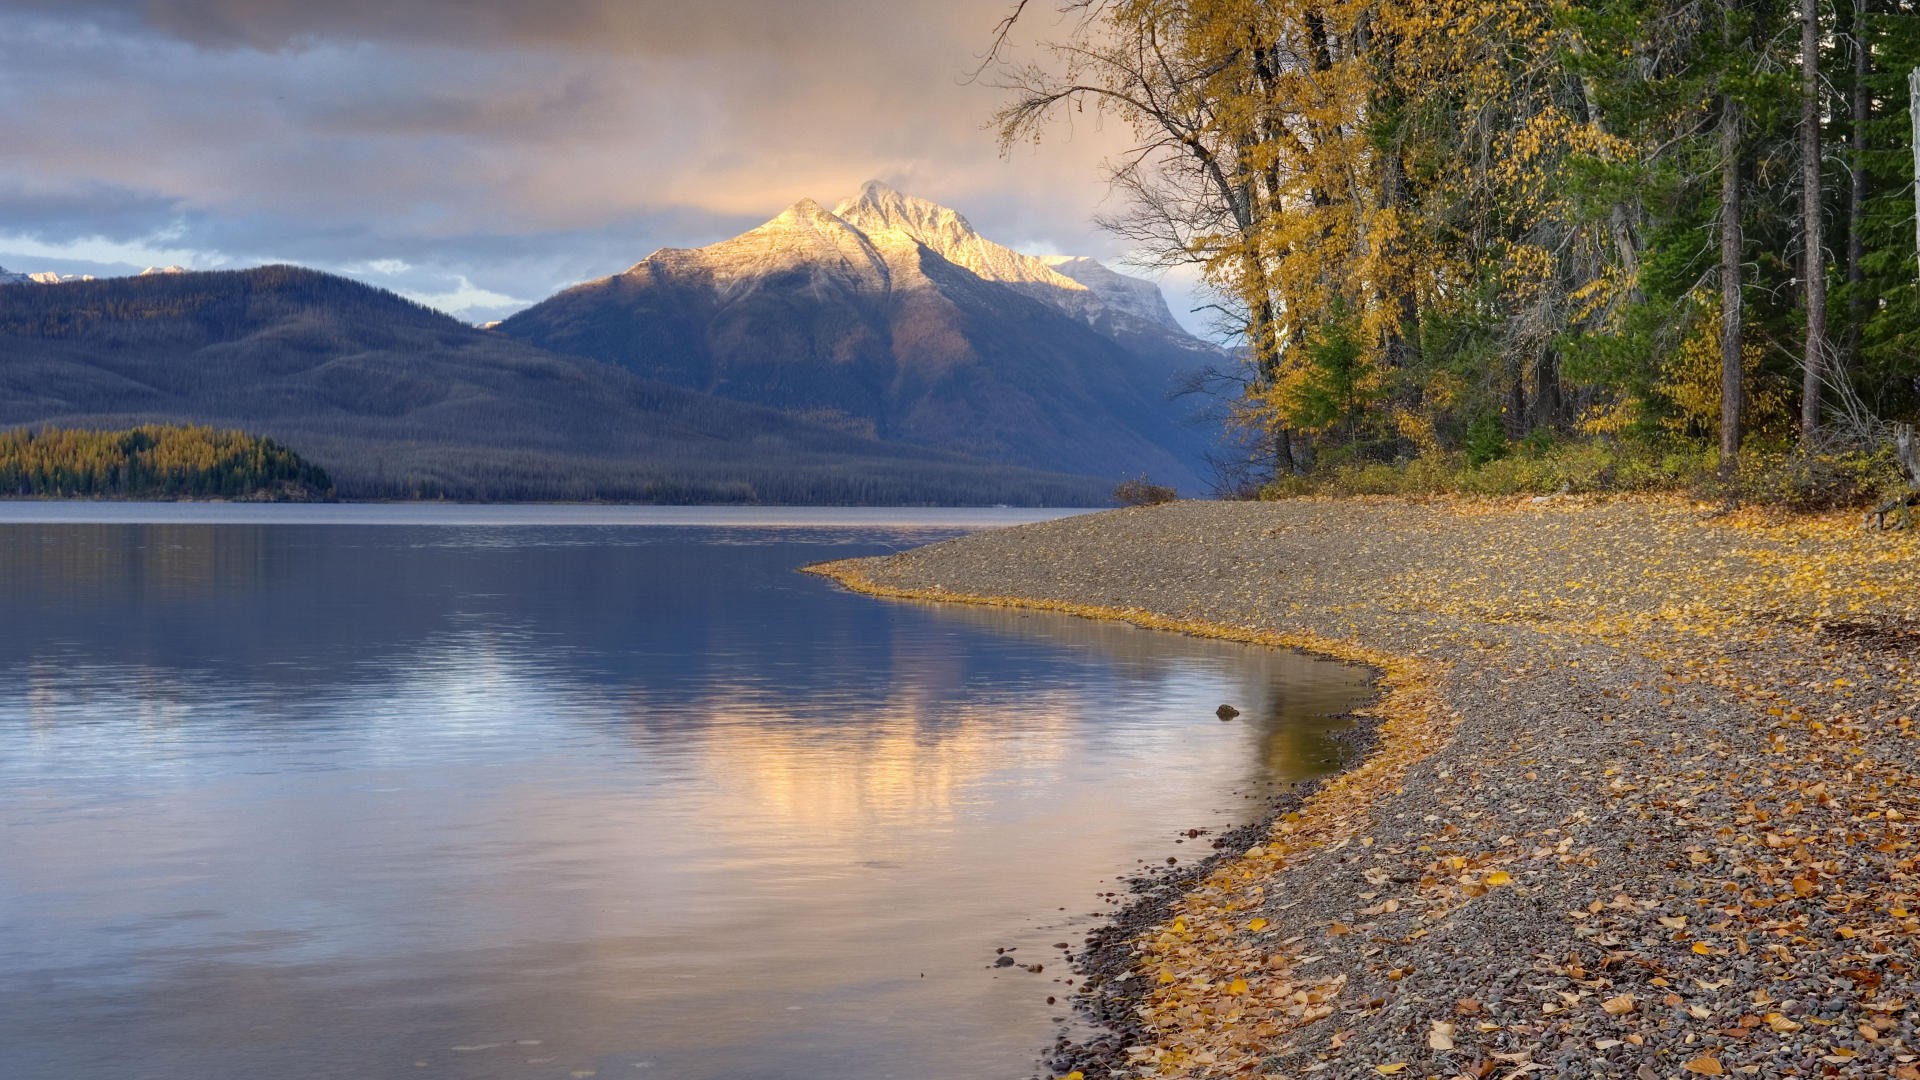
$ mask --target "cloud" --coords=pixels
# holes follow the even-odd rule
[[[1010,0],[707,0],[694,4],[576,0],[8,0],[0,15],[0,258],[56,250],[81,260],[154,249],[199,266],[286,260],[346,271],[396,259],[438,283],[410,286],[420,295],[468,296],[459,281],[497,297],[538,297],[574,281],[623,269],[657,247],[711,243],[759,222],[803,195],[830,203],[872,177],[960,208],[987,234],[1017,245],[1115,258],[1120,247],[1090,224],[1104,194],[1096,163],[1125,145],[1125,132],[1079,128],[1070,138],[1001,158],[986,123],[1000,100],[995,90],[967,79]]]

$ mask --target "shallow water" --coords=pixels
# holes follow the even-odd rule
[[[1180,833],[1241,822],[1263,796],[1331,765],[1330,719],[1365,692],[1366,673],[1322,661],[1058,617],[862,599],[794,570],[807,562],[896,549],[1017,517],[989,512],[686,512],[580,508],[167,507],[0,505],[0,1076],[19,1078],[433,1077],[958,1078],[1025,1076],[1068,1012],[1057,941],[1078,943],[1125,872],[1210,850]],[[999,946],[1044,973],[991,967]],[[1244,710],[1231,724],[1212,715],[1223,700]]]

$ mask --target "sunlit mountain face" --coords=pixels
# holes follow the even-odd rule
[[[623,273],[577,286],[501,323],[497,331],[558,351],[609,361],[645,376],[894,439],[1028,467],[1113,477],[1145,475],[1190,488],[1199,487],[1210,434],[1186,419],[1193,406],[1174,398],[1183,374],[1220,358],[1213,347],[1180,331],[1153,283],[1126,277],[1090,259],[1035,257],[983,238],[958,211],[871,182],[832,210],[805,198],[754,230],[704,248],[659,250]]]

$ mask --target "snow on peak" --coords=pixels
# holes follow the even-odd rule
[[[181,274],[190,272],[185,268],[177,265],[168,265],[164,267],[154,267],[150,266],[141,271],[138,276]]]
[[[937,254],[987,280],[1013,285],[1038,286],[1071,294],[1086,294],[1086,287],[1051,269],[1041,260],[983,238],[961,214],[942,205],[902,193],[878,181],[868,181],[856,196],[839,202],[834,212],[840,219],[869,234],[892,231],[904,234]]]
[[[1111,311],[1173,331],[1184,333],[1171,311],[1159,286],[1152,281],[1121,274],[1088,256],[1045,256],[1043,260],[1056,271],[1082,284],[1095,293],[1104,307]]]
[[[0,267],[0,285],[25,285],[30,284],[49,285],[67,282],[91,281],[98,280],[92,275],[65,275],[52,271],[45,271],[29,273],[8,272],[4,267]]]
[[[881,291],[914,287],[925,280],[917,253],[923,247],[950,263],[1050,305],[1105,333],[1164,332],[1186,339],[1155,283],[1120,274],[1089,258],[1058,256],[1038,258],[986,239],[957,211],[929,200],[907,195],[877,180],[865,183],[856,195],[841,201],[830,211],[811,198],[802,198],[763,224],[736,237],[697,249],[660,249],[626,272],[644,275],[658,269],[695,270],[708,274],[720,296],[732,296],[753,288],[755,279],[775,271],[804,270],[816,286]]]
[[[824,288],[829,281],[859,289],[887,289],[892,275],[885,259],[866,235],[810,198],[803,198],[760,226],[731,239],[697,249],[660,249],[626,273],[645,274],[657,267],[700,270],[708,274],[721,296],[732,296],[754,287],[755,280],[770,273],[799,269]]]

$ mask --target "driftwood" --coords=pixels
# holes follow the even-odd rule
[[[1911,426],[1901,425],[1897,430],[1895,444],[1898,458],[1906,477],[1907,489],[1875,508],[1867,514],[1864,524],[1867,529],[1888,529],[1888,515],[1895,516],[1894,528],[1907,529],[1913,526],[1912,508],[1920,505],[1920,442]]]

